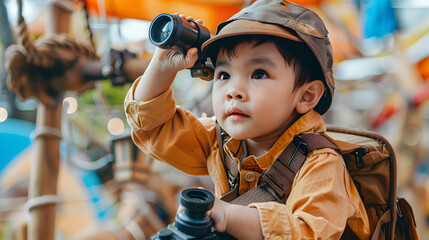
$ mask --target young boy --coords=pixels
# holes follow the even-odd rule
[[[321,115],[325,113],[331,105],[334,88],[332,72],[332,51],[324,24],[318,16],[310,10],[285,1],[273,0],[259,0],[235,15],[229,20],[220,24],[216,35],[202,45],[202,49],[214,64],[214,85],[212,95],[213,108],[217,122],[231,138],[223,145],[228,161],[235,161],[239,164],[238,191],[241,195],[260,184],[259,179],[297,134],[317,132],[323,134],[326,130]],[[368,219],[362,202],[340,154],[332,149],[326,148],[309,153],[306,161],[296,175],[290,188],[286,193],[286,203],[274,202],[252,203],[247,206],[236,205],[217,199],[209,215],[215,222],[216,231],[225,231],[239,239],[340,239],[347,225],[359,239],[367,239],[369,235]],[[132,137],[138,147],[151,156],[167,163],[186,173],[194,175],[210,175],[215,185],[215,195],[220,198],[230,192],[231,188],[216,138],[216,121],[212,118],[197,118],[190,112],[176,105],[170,88],[177,71],[192,67],[198,57],[196,48],[190,48],[185,55],[175,51],[157,49],[145,73],[134,83],[125,100],[125,109],[129,123],[133,131]]]

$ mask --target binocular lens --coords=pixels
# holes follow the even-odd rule
[[[186,52],[188,48],[195,47],[200,47],[202,44],[204,42],[210,38],[210,33],[208,29],[204,26],[200,25],[193,21],[186,21],[182,19],[179,15],[163,13],[157,16],[151,23],[149,30],[149,38],[152,43],[157,46],[161,48],[168,49],[177,49]]]
[[[175,223],[168,225],[168,228],[160,231],[156,235],[151,238],[151,240],[194,240],[198,239],[203,240],[238,240],[226,233],[218,233],[213,228],[213,222],[206,214],[213,206],[215,198],[213,194],[207,190],[195,188],[190,188],[182,191],[180,194],[181,205],[186,209],[175,216]]]
[[[160,33],[161,38],[160,41],[163,41],[168,38],[171,34],[173,30],[173,26],[172,22],[169,22],[165,24],[161,31],[161,35]]]
[[[149,36],[151,40],[155,45],[160,44],[161,44],[167,40],[172,34],[174,25],[173,20],[171,19],[166,15],[162,16],[160,16],[155,20],[157,21],[154,20],[152,25],[151,26],[150,36]]]
[[[204,217],[204,213],[209,210],[213,207],[214,197],[209,191],[201,189],[197,189],[191,188],[185,190],[181,192],[181,203],[189,212],[198,213],[202,214]]]
[[[203,189],[193,188],[183,190],[180,195],[181,204],[186,210],[175,217],[175,225],[178,230],[189,235],[198,236],[203,236],[210,233],[212,224],[210,219],[204,214],[213,207],[214,199],[213,194],[206,190]]]

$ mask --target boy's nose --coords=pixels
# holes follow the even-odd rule
[[[243,91],[234,89],[230,89],[226,94],[226,98],[228,101],[233,100],[245,101],[247,100],[247,96],[246,95]]]

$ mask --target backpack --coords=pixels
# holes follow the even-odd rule
[[[264,183],[238,197],[238,164],[234,161],[226,158],[223,148],[223,143],[229,138],[217,123],[217,136],[220,153],[232,190],[220,199],[236,204],[246,205],[253,202],[275,201],[285,203],[287,199],[285,194],[293,180],[295,175],[307,158],[307,154],[317,149],[326,148],[334,149],[342,154],[347,168],[357,188],[366,210],[370,224],[370,238],[374,240],[385,239],[404,239],[411,240],[418,239],[415,220],[411,206],[405,199],[396,195],[396,156],[390,143],[383,137],[377,133],[369,131],[333,126],[328,126],[326,134],[313,133],[297,135],[263,175]],[[358,239],[356,235],[347,227],[346,227],[341,239]]]

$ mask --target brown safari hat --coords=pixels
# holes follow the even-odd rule
[[[328,110],[331,105],[335,87],[332,69],[333,62],[332,49],[328,36],[328,32],[322,20],[316,13],[309,9],[299,5],[285,1],[279,0],[259,0],[251,5],[243,9],[228,20],[219,24],[217,28],[216,35],[205,42],[202,46],[203,52],[210,48],[216,42],[224,38],[242,35],[269,35],[281,37],[296,41],[303,42],[308,46],[315,56],[322,70],[324,77],[323,81],[326,87],[324,94],[315,108],[320,114],[324,114]]]

